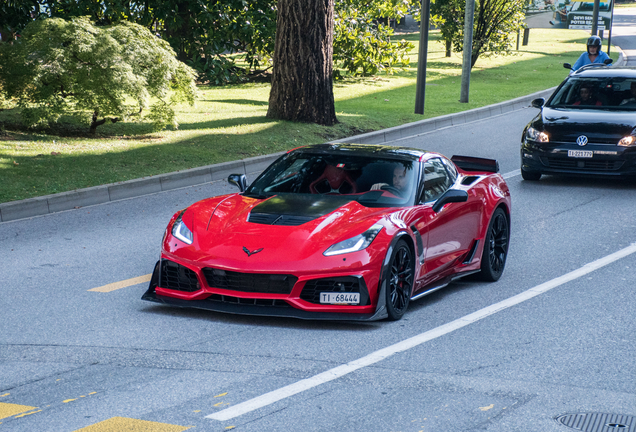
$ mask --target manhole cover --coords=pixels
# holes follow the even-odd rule
[[[556,420],[561,424],[583,432],[636,432],[636,417],[629,415],[601,413],[580,413],[576,414],[567,414],[559,416]]]

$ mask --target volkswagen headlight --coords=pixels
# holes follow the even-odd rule
[[[634,136],[625,136],[619,141],[618,145],[628,147],[634,145],[636,142],[636,137]]]
[[[544,143],[549,141],[549,136],[544,132],[539,131],[533,127],[529,127],[526,133],[526,139]]]

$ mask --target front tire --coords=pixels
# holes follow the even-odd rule
[[[509,223],[505,213],[501,208],[497,208],[493,214],[489,224],[486,236],[482,255],[480,276],[482,280],[494,282],[500,278],[504,270],[509,244]]]
[[[521,168],[521,175],[524,180],[529,181],[539,181],[542,175],[540,172],[528,171]]]
[[[388,319],[395,321],[401,319],[407,309],[410,299],[413,287],[414,277],[415,259],[413,253],[410,248],[404,240],[399,240],[396,245],[391,255],[391,259],[384,277],[384,282],[386,285],[386,302],[388,315]]]

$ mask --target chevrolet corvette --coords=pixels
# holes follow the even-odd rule
[[[476,273],[484,280],[497,281],[503,273],[509,246],[511,197],[496,160],[456,155],[449,159],[438,153],[409,148],[358,144],[321,144],[297,148],[281,156],[248,186],[245,175],[231,174],[227,180],[238,187],[239,192],[201,200],[174,214],[165,231],[160,259],[155,266],[149,287],[141,299],[173,306],[197,308],[227,313],[317,319],[370,321],[383,319],[398,320],[404,315],[410,302],[444,287],[455,279]]]

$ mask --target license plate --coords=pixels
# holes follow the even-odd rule
[[[572,150],[568,150],[568,157],[581,158],[592,158],[593,156],[593,151]]]
[[[329,292],[320,292],[320,303],[325,304],[360,304],[360,293],[351,293]]]

